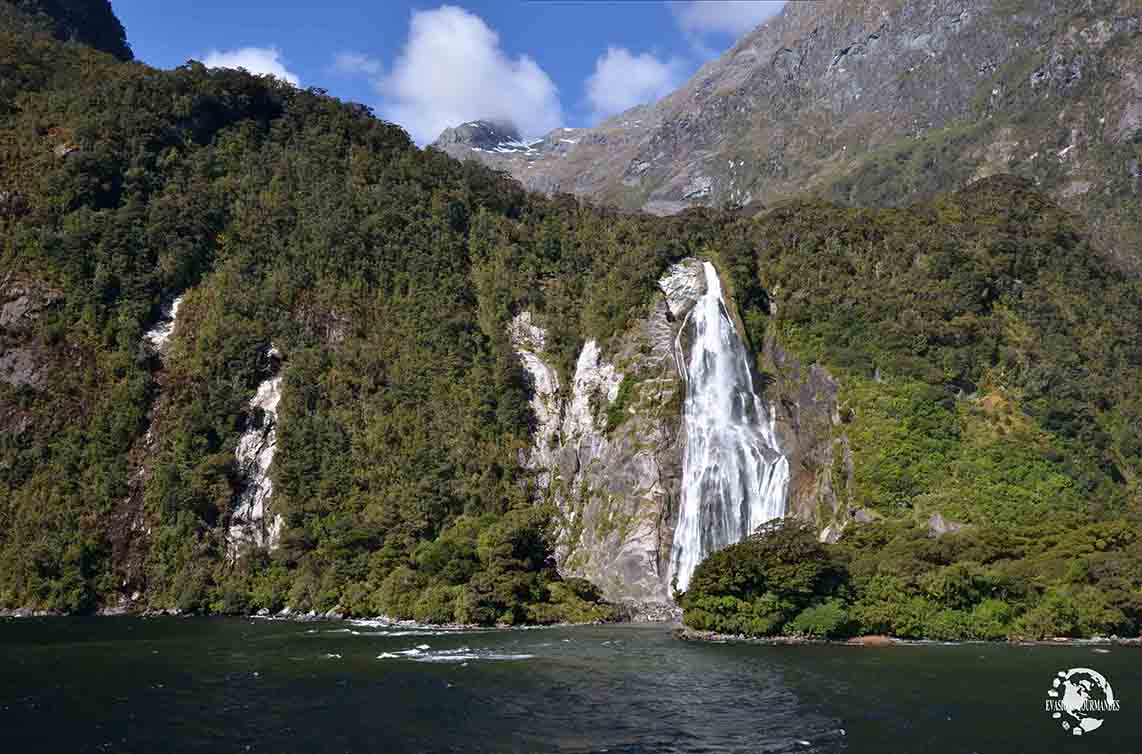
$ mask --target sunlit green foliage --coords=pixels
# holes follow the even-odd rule
[[[197,64],[161,72],[13,27],[0,28],[0,282],[30,284],[52,292],[52,303],[0,344],[30,350],[43,368],[43,387],[0,384],[0,604],[87,612],[139,591],[148,607],[235,613],[283,607],[484,623],[597,620],[610,614],[589,583],[559,579],[552,564],[551,510],[535,503],[534,475],[520,464],[533,428],[526,377],[509,344],[506,325],[524,307],[536,314],[564,387],[585,339],[606,341],[647,310],[666,265],[688,254],[714,257],[726,278],[755,351],[774,337],[803,361],[819,361],[842,381],[840,426],[856,462],[847,504],[880,513],[882,524],[850,528],[840,546],[818,546],[811,532],[790,530],[780,548],[752,541],[713,560],[688,595],[687,621],[722,630],[831,636],[862,629],[952,637],[1138,630],[1137,512],[1142,464],[1138,282],[1110,270],[1073,221],[1021,183],[997,178],[917,209],[852,210],[814,202],[782,206],[758,218],[700,209],[662,219],[600,210],[568,197],[530,197],[506,177],[414,147],[401,130],[322,93]],[[271,343],[281,352],[282,387],[272,509],[286,520],[280,548],[229,554],[226,533],[243,483],[234,454],[256,386],[280,368],[266,355]],[[169,354],[160,360],[140,345],[163,303],[186,294]],[[971,526],[937,541],[914,524],[935,511]],[[606,420],[616,427],[638,385],[625,383]]]
[[[864,633],[947,640],[1137,635],[1142,627],[1142,539],[1136,526],[1120,522],[1069,526],[1036,522],[1005,529],[971,529],[935,537],[925,528],[897,520],[852,527],[836,546],[821,545],[799,524],[781,523],[707,558],[699,567],[682,602],[688,627],[731,634],[836,637]],[[771,552],[788,554],[774,559]]]

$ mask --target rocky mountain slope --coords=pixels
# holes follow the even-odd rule
[[[788,3],[781,15],[747,35],[722,57],[704,66],[684,87],[660,101],[615,116],[592,128],[556,131],[521,151],[483,151],[467,137],[482,133],[479,123],[448,134],[436,144],[454,157],[472,157],[509,172],[530,189],[569,192],[632,209],[668,214],[689,206],[768,204],[806,191],[856,205],[903,205],[996,173],[1020,174],[1087,220],[1100,244],[1126,263],[1142,261],[1142,8],[1139,0],[1046,1],[1014,0],[880,0],[863,3],[826,0]]]
[[[358,107],[266,78],[193,64],[161,72],[29,28],[3,27],[0,38],[0,608],[76,612],[134,609],[227,613],[291,610],[483,623],[595,620],[615,614],[599,597],[662,606],[671,596],[668,564],[680,511],[685,424],[689,306],[706,291],[721,290],[714,320],[733,321],[735,372],[775,418],[771,450],[788,466],[787,511],[856,557],[884,552],[885,562],[866,564],[860,583],[882,584],[877,569],[899,578],[875,602],[907,623],[916,591],[959,592],[981,559],[1014,562],[996,588],[1020,595],[1014,613],[1092,604],[1113,618],[1080,624],[1137,631],[1142,472],[1142,288],[1093,250],[1085,227],[1024,180],[996,175],[912,208],[853,209],[822,201],[794,201],[763,213],[694,209],[668,218],[604,209],[565,195],[546,198],[483,166],[415,147],[405,133]],[[906,531],[926,558],[901,572],[879,524]],[[543,150],[494,125],[481,149]],[[1055,543],[1045,560],[1026,561],[1027,542]],[[933,537],[959,529],[954,552]]]

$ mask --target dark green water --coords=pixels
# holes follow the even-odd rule
[[[165,752],[306,752],[398,754],[404,752],[738,752],[971,753],[1142,752],[1142,649],[1111,648],[1109,654],[1078,647],[918,646],[881,649],[699,645],[679,642],[662,626],[583,627],[426,635],[344,623],[307,624],[244,620],[126,619],[0,620],[0,753]],[[1046,692],[1056,671],[1073,667],[1091,667],[1107,677],[1123,707],[1098,730],[1080,739],[1067,735],[1043,708]],[[398,654],[426,644],[417,654]]]

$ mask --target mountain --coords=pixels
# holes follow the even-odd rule
[[[569,192],[631,209],[670,214],[688,206],[766,205],[807,192],[854,205],[901,206],[1000,172],[1025,176],[1064,206],[1083,215],[1100,245],[1132,267],[1142,262],[1142,77],[1142,4],[1137,0],[1094,0],[1082,3],[1029,0],[875,0],[863,3],[823,0],[788,3],[779,16],[748,34],[720,58],[703,66],[687,84],[662,100],[617,115],[592,128],[554,131],[528,153],[508,154],[475,151],[460,139],[436,145],[459,159],[472,157],[509,172],[528,188],[548,192]]]
[[[24,26],[0,28],[0,546],[0,610],[66,612],[158,611],[236,614],[267,610],[489,624],[586,621],[673,611],[674,580],[696,564],[690,623],[767,633],[789,624],[865,630],[948,638],[1140,632],[1142,628],[1142,402],[1142,284],[1095,251],[1086,225],[1024,179],[1000,174],[908,207],[855,208],[804,197],[763,212],[697,208],[667,218],[600,207],[566,194],[548,198],[485,166],[416,147],[401,129],[354,105],[266,77],[193,63],[162,72]],[[779,509],[803,525],[786,554],[806,544],[808,565],[827,559],[829,579],[799,582],[797,568],[770,572],[766,557],[707,556]],[[524,141],[501,125],[478,122],[452,132],[453,141],[521,159],[559,146]],[[765,498],[737,481],[765,479]],[[724,452],[733,464],[701,462]]]
[[[73,41],[99,49],[125,61],[133,59],[133,55],[127,42],[125,30],[112,9],[110,0],[4,0],[0,5],[0,19],[8,29],[19,28],[48,32],[61,41]]]

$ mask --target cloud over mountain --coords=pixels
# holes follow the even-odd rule
[[[445,128],[474,119],[514,123],[524,135],[539,135],[561,124],[562,112],[555,84],[533,59],[525,55],[513,58],[501,48],[498,35],[479,17],[457,6],[443,6],[433,10],[412,13],[407,43],[388,76],[379,83],[378,89],[383,99],[380,111],[383,116],[404,126],[418,143],[430,142]]]
[[[246,47],[227,51],[213,50],[206,55],[203,62],[209,68],[242,68],[252,73],[262,75],[272,75],[295,86],[300,85],[300,79],[296,74],[287,69],[280,50],[275,47]]]
[[[785,0],[700,0],[688,2],[674,2],[669,5],[679,25],[685,32],[698,34],[702,33],[719,32],[737,36],[746,33],[778,13],[785,4]]]
[[[685,63],[676,59],[664,61],[649,53],[635,54],[622,47],[610,47],[605,54],[597,59],[594,72],[588,79],[585,86],[587,98],[596,116],[603,117],[623,111],[636,105],[651,102],[665,96],[678,87],[684,81],[686,72]]]

